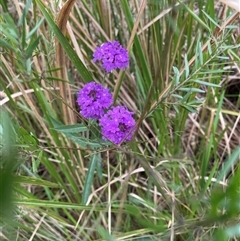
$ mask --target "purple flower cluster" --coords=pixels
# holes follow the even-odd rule
[[[102,67],[107,71],[105,72],[110,72],[115,69],[125,69],[128,67],[129,63],[129,58],[127,50],[117,41],[112,41],[114,42],[107,42],[96,48],[95,52],[93,54],[93,62],[100,61],[102,62]]]
[[[104,141],[105,140],[109,140],[116,144],[120,144],[122,142],[126,141],[130,141],[133,135],[134,130],[135,122],[134,118],[131,116],[135,113],[128,111],[127,107],[121,106],[117,106],[112,108],[107,112],[107,113],[102,116],[99,122]]]
[[[126,107],[120,106],[110,107],[113,103],[113,98],[108,88],[105,88],[101,85],[94,82],[90,82],[83,87],[78,93],[77,102],[80,107],[80,112],[85,118],[89,118],[93,119],[98,120],[101,130],[103,140],[109,140],[114,143],[119,144],[125,141],[130,141],[133,135],[135,128],[135,121],[133,117],[132,117],[134,113],[129,111]],[[93,62],[102,61],[102,67],[107,71],[105,72],[110,72],[115,69],[124,69],[128,67],[129,63],[129,58],[127,50],[117,41],[107,42],[103,44],[99,47],[97,47],[93,55]]]
[[[134,131],[135,121],[132,116],[134,113],[129,111],[125,106],[120,106],[110,107],[113,103],[113,99],[109,89],[105,88],[99,84],[94,82],[90,82],[83,87],[78,93],[77,103],[80,107],[80,112],[85,118],[89,118],[99,120],[100,129],[104,140],[109,140],[115,144],[119,144],[125,141],[130,141],[133,135]]]
[[[109,108],[113,103],[113,100],[112,95],[109,90],[109,89],[105,88],[99,84],[98,84],[94,82],[91,82],[87,84],[78,92],[78,95],[77,102],[80,107],[80,113],[86,118],[98,119],[102,116],[103,116],[105,110]]]

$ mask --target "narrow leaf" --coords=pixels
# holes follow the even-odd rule
[[[65,134],[66,133],[76,133],[88,131],[88,128],[83,124],[76,124],[72,125],[64,125],[53,128],[54,129],[57,131],[61,132]]]
[[[212,55],[212,49],[210,41],[207,42],[208,51],[209,55]]]
[[[180,105],[187,110],[192,113],[197,113],[197,110],[194,108],[190,106],[186,105]]]
[[[221,29],[221,26],[219,25],[218,24],[215,20],[214,22],[214,19],[209,16],[204,10],[202,10],[203,14],[214,24],[214,26],[220,29]]]
[[[79,146],[84,147],[88,147],[92,149],[100,148],[103,147],[103,143],[102,145],[98,140],[90,140],[86,138],[80,136],[76,136],[72,134],[68,133],[65,133],[66,138],[67,137],[79,145]]]
[[[179,88],[180,91],[189,92],[203,93],[205,93],[205,91],[197,88]]]
[[[191,94],[191,92],[189,91],[185,94],[187,95],[184,95],[181,101],[181,103],[183,103],[187,101]]]
[[[174,76],[174,83],[176,87],[179,83],[180,75],[180,73],[177,67],[173,66],[173,70],[175,75]]]
[[[218,181],[221,181],[224,177],[225,176],[229,173],[232,167],[238,162],[239,162],[240,156],[240,146],[238,146],[232,153],[224,163],[223,169],[220,172],[217,178]]]
[[[199,80],[193,80],[193,82],[203,85],[213,87],[222,87],[220,85],[208,82]]]
[[[203,103],[204,102],[204,98],[199,98],[201,99],[195,99],[187,103],[189,106],[197,106]]]
[[[40,19],[40,20],[34,27],[26,36],[26,40],[28,40],[38,29],[44,20],[44,18]]]
[[[235,224],[237,225],[232,226],[228,228],[227,228],[225,232],[228,238],[238,238],[236,237],[240,238],[240,224]]]
[[[188,78],[189,74],[189,66],[187,58],[187,57],[186,53],[184,56],[185,70],[185,77]]]
[[[85,182],[84,187],[82,199],[82,204],[85,205],[86,205],[87,202],[90,194],[91,192],[91,187],[93,182],[94,172],[95,171],[98,160],[98,155],[96,154],[94,154],[89,164],[88,172],[87,173]]]
[[[11,46],[8,42],[1,38],[0,39],[0,46],[4,48],[8,49],[15,52],[15,48]]]
[[[174,94],[172,94],[172,97],[174,97],[181,100],[184,98],[180,95]]]
[[[97,174],[99,179],[102,180],[102,162],[101,153],[96,154],[98,155],[97,168]]]
[[[40,37],[39,35],[34,41],[32,37],[31,41],[32,39],[33,41],[32,40],[26,50],[26,58],[28,58],[32,57],[33,50],[34,51],[37,47],[39,43]]]
[[[196,21],[200,24],[206,29],[210,32],[211,32],[211,30],[208,25],[206,25],[198,15],[187,6],[188,5],[183,4],[183,2],[179,1],[184,5],[186,9],[193,17],[194,19],[195,17]]]
[[[14,176],[14,183],[24,184],[40,186],[56,188],[60,186],[59,185],[55,183],[50,182],[39,178],[35,178],[27,176],[21,176],[18,175]]]
[[[197,51],[199,58],[201,66],[202,64],[203,66],[203,55],[202,48],[200,40],[199,40],[197,44]]]

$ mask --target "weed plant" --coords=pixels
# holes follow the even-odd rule
[[[126,240],[145,241],[156,240],[171,241],[240,240],[240,113],[239,83],[240,69],[240,53],[239,12],[217,1],[203,0],[194,1],[158,0],[109,0],[83,1],[1,0],[0,31],[0,108],[1,113],[0,124],[1,149],[0,176],[0,240],[35,241],[55,241]],[[119,142],[115,141],[116,132],[110,135],[113,139],[103,138],[98,121],[83,115],[77,101],[79,93],[91,81],[108,88],[113,100],[108,102],[116,106],[123,106],[130,112],[135,123],[130,136]],[[100,45],[112,41],[117,41],[126,49],[129,56],[129,64],[122,69],[105,70],[99,61],[93,61],[93,54]],[[99,122],[104,129],[108,123],[105,119]],[[126,130],[126,126],[120,125],[119,130]],[[117,114],[116,121],[124,118]]]

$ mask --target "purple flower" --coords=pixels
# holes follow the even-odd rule
[[[128,67],[129,63],[129,58],[127,50],[117,41],[112,41],[114,42],[107,42],[96,48],[95,52],[93,54],[93,62],[96,62],[97,60],[102,61],[102,66],[107,72],[111,72],[114,69],[125,69]]]
[[[80,107],[80,113],[86,118],[98,119],[104,114],[104,110],[105,110],[111,106],[113,102],[113,99],[111,94],[108,89],[94,82],[90,82],[85,85],[78,93],[78,95],[77,102]]]
[[[113,107],[109,110],[100,118],[99,123],[103,137],[104,140],[109,140],[116,144],[119,144],[124,141],[130,141],[133,135],[134,131],[135,121],[133,117],[131,116],[135,113],[129,111],[125,106],[115,106],[117,107]]]

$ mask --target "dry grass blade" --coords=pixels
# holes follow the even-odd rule
[[[107,35],[108,35],[111,40],[112,38],[112,32],[111,28],[112,29],[111,23],[110,6],[110,2],[107,0],[101,0],[103,1],[99,1],[100,9],[100,13],[101,13],[103,17],[102,16],[103,25],[103,29]]]
[[[240,1],[238,0],[218,0],[221,2],[234,9],[238,11],[239,13],[240,11]]]
[[[173,7],[169,7],[169,8],[163,11],[157,16],[147,24],[138,31],[137,34],[139,35],[141,34],[146,30],[152,25],[156,22],[158,21],[166,15],[171,11],[172,11],[174,7],[176,7],[181,3],[176,3]]]
[[[70,13],[76,1],[77,0],[68,0],[64,5],[60,11],[57,21],[57,25],[64,35],[66,34],[67,28],[67,22],[69,18]],[[56,39],[56,66],[59,66],[61,69],[57,71],[57,76],[60,80],[61,79],[67,80],[66,65],[66,57],[63,48],[57,38]],[[71,91],[69,83],[59,81],[58,84],[60,91],[60,96],[72,106],[73,106],[73,103]],[[71,109],[62,102],[63,117],[64,119],[65,124],[71,124],[76,123],[76,117]]]

